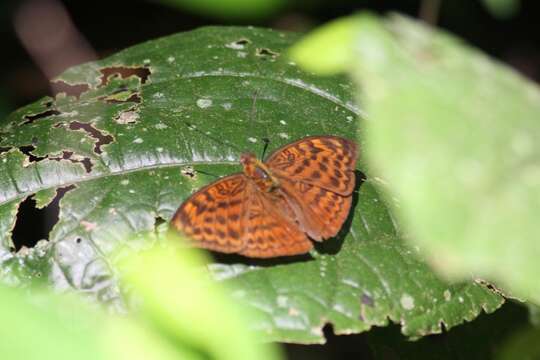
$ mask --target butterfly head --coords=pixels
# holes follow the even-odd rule
[[[257,159],[253,153],[243,153],[240,158],[240,162],[243,167],[243,171],[246,176],[255,182],[255,183],[262,191],[266,192],[270,192],[279,187],[279,182],[275,176],[273,176],[271,172],[267,166],[261,161]]]

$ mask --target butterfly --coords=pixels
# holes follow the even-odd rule
[[[244,172],[224,177],[202,188],[182,203],[171,220],[172,227],[190,238],[195,246],[223,253],[236,253],[247,257],[264,258],[302,254],[311,251],[313,244],[308,238],[319,241],[334,237],[340,230],[350,211],[355,181],[354,169],[357,157],[357,147],[354,142],[338,136],[310,136],[276,149],[263,163],[252,153],[242,154],[240,160]]]

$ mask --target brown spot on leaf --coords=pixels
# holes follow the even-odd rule
[[[125,125],[128,124],[133,124],[137,122],[139,118],[139,114],[138,113],[134,108],[130,108],[130,109],[120,112],[118,116],[116,116],[114,120],[119,124]]]
[[[275,52],[267,48],[257,48],[255,54],[256,56],[261,58],[263,60],[275,60],[280,54],[277,52]]]
[[[7,152],[13,148],[11,147],[0,147],[0,154],[5,153],[3,152]]]
[[[102,75],[98,87],[106,86],[108,84],[111,77],[120,76],[123,80],[131,76],[135,76],[139,78],[141,83],[142,84],[146,83],[151,73],[149,69],[145,67],[131,67],[119,66],[117,67],[108,67],[100,69]]]
[[[79,155],[73,153],[75,152],[63,150],[60,156],[53,156],[49,155],[41,156],[34,155],[33,152],[36,148],[32,145],[26,145],[18,148],[28,158],[23,162],[23,167],[27,167],[32,163],[40,162],[46,159],[56,161],[60,161],[64,160],[69,161],[73,163],[80,163],[84,167],[86,172],[89,173],[91,172],[93,165],[92,161],[89,158]]]
[[[54,116],[62,114],[61,113],[61,112],[54,109],[50,109],[37,114],[27,115],[24,116],[25,121],[23,121],[20,125],[19,123],[20,126],[33,123],[34,122],[40,119],[46,118],[50,116]]]
[[[61,157],[49,157],[50,160],[57,160],[55,161],[65,160],[69,161],[73,163],[78,163],[82,164],[85,169],[86,172],[89,173],[91,172],[93,165],[92,160],[91,162],[90,158],[75,154],[73,152],[69,151],[63,151]]]
[[[362,304],[372,307],[374,306],[374,302],[373,298],[365,293],[363,294],[362,295],[361,300]]]
[[[42,156],[44,157],[34,155],[32,152],[36,149],[34,145],[27,145],[25,146],[21,146],[18,148],[24,155],[28,156],[28,161],[29,163],[42,161],[43,160],[47,158],[47,156]]]
[[[95,139],[94,151],[97,155],[102,153],[102,146],[106,145],[111,143],[114,139],[111,135],[105,134],[101,131],[91,125],[91,124],[74,121],[69,123],[69,130],[81,130],[87,133],[91,137]]]
[[[191,180],[196,180],[197,176],[197,174],[193,167],[191,166],[183,166],[181,170],[181,174]]]
[[[98,97],[98,100],[105,101],[106,103],[115,104],[130,102],[139,104],[142,100],[139,93],[135,91],[125,88],[121,88],[108,95]]]
[[[89,85],[84,83],[80,84],[69,84],[61,80],[56,81],[52,81],[51,84],[55,97],[60,93],[64,93],[68,96],[73,96],[79,99],[82,94],[90,89]]]

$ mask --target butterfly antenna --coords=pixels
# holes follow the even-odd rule
[[[206,171],[200,170],[196,170],[197,173],[199,173],[210,176],[217,178],[221,177],[220,176],[213,173],[208,172]]]
[[[259,90],[256,90],[254,93],[250,118],[250,133],[253,128],[253,124],[257,121],[257,111],[256,106],[257,98],[259,94]],[[261,139],[264,144],[264,146],[261,154],[260,159],[264,159],[264,156],[266,152],[268,145],[270,141],[268,137],[269,136],[265,136]],[[266,127],[264,128],[265,134],[267,134],[267,130]]]
[[[270,140],[269,138],[265,137],[261,140],[264,142],[264,145],[261,156],[261,157],[259,158],[264,159],[265,154],[269,144]]]
[[[250,137],[253,132],[254,128],[254,124],[256,121],[257,110],[256,107],[257,98],[259,94],[259,90],[256,90],[253,95],[253,99],[251,109],[249,120],[249,125],[247,130],[248,132],[248,137]]]

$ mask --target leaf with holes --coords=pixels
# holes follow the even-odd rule
[[[177,207],[194,191],[219,177],[239,170],[238,158],[245,149],[261,155],[267,137],[270,151],[307,135],[333,134],[354,139],[360,110],[354,103],[353,85],[343,77],[320,78],[300,70],[282,54],[297,39],[296,35],[254,28],[214,27],[168,37],[135,46],[103,60],[70,69],[53,82],[62,92],[17,110],[0,125],[0,269],[7,282],[25,285],[37,277],[60,289],[74,289],[116,308],[126,307],[114,275],[114,258],[108,256],[119,244],[135,250],[145,248],[162,239],[161,234]],[[216,279],[228,283],[236,300],[259,311],[263,319],[252,327],[267,333],[269,339],[300,342],[323,342],[322,327],[330,322],[337,333],[360,332],[393,321],[401,323],[403,332],[413,337],[437,332],[475,318],[483,310],[493,312],[504,300],[476,282],[450,285],[437,278],[412,249],[405,246],[385,204],[374,189],[374,178],[359,182],[351,214],[338,238],[326,241],[310,256],[260,261],[222,255],[210,268]],[[49,239],[30,249],[34,235],[18,235],[22,228],[38,228],[35,218],[17,209],[42,207],[55,225],[42,236]],[[362,158],[358,169],[365,169]],[[153,240],[144,240],[149,232]]]

